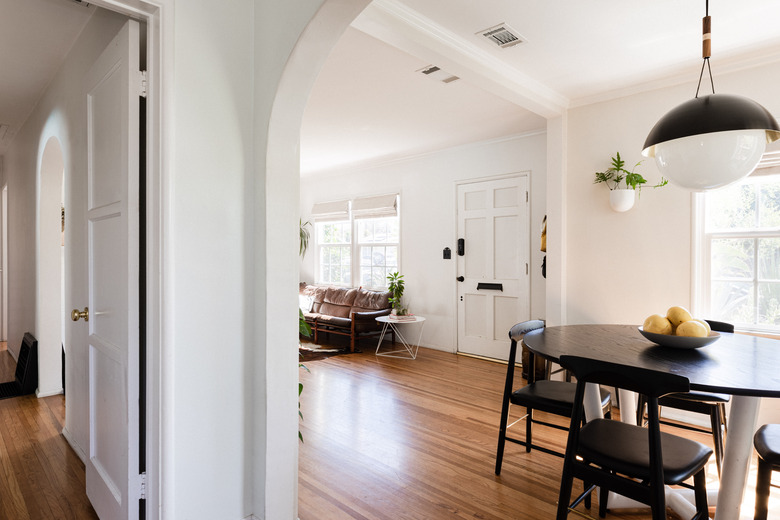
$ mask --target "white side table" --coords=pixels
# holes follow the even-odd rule
[[[418,351],[426,318],[419,316],[414,316],[414,319],[406,319],[400,320],[394,319],[389,316],[376,317],[377,322],[383,323],[382,331],[378,343],[376,353],[377,356],[397,357],[415,359]],[[398,350],[380,353],[380,348],[388,327],[394,332],[404,348],[403,350]],[[417,343],[413,345],[408,342],[401,332],[399,325],[404,325],[407,324],[419,324],[419,330]]]

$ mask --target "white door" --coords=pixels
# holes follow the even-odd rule
[[[514,324],[529,319],[530,286],[529,279],[529,205],[527,176],[519,175],[514,177],[458,185],[458,236],[462,243],[457,250],[458,292],[458,348],[459,352],[506,360],[508,353],[508,332]]]
[[[129,21],[101,55],[87,76],[85,85],[88,121],[88,196],[89,314],[87,323],[89,330],[89,409],[90,435],[86,473],[87,494],[101,520],[137,519],[141,489],[139,471],[139,212],[139,116],[140,109],[139,27],[137,22]]]

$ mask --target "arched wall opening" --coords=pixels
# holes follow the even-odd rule
[[[297,349],[274,348],[280,345],[297,345],[297,315],[298,254],[297,229],[300,212],[300,129],[309,94],[326,59],[351,22],[370,4],[370,0],[325,0],[298,40],[283,71],[271,110],[265,156],[265,181],[256,184],[256,199],[265,201],[265,212],[258,212],[256,224],[265,236],[257,245],[258,270],[255,274],[258,299],[256,329],[258,344],[267,346],[256,362],[256,369],[265,374],[265,418],[255,423],[265,433],[256,437],[263,445],[256,448],[255,475],[265,489],[254,496],[255,511],[265,510],[266,518],[289,518],[291,505],[297,512],[297,403]]]
[[[36,260],[36,332],[38,341],[39,367],[38,397],[57,394],[63,392],[62,370],[63,332],[65,314],[63,305],[64,231],[64,208],[63,203],[64,161],[63,152],[59,139],[53,135],[47,140],[39,163],[38,180]]]

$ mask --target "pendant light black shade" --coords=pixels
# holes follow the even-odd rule
[[[737,130],[765,130],[768,143],[780,139],[780,127],[774,117],[760,104],[750,99],[740,96],[724,94],[712,94],[686,101],[664,115],[651,130],[643,146],[643,156],[655,157],[655,146],[660,143],[694,135]]]
[[[642,154],[647,157],[654,157],[657,166],[664,176],[677,185],[694,190],[704,190],[722,187],[744,178],[754,170],[763,155],[767,143],[780,139],[780,127],[775,119],[763,106],[747,98],[735,95],[715,94],[709,62],[711,51],[711,22],[707,1],[702,26],[702,50],[703,62],[695,98],[681,104],[662,117],[651,130],[643,146]],[[705,66],[708,71],[713,94],[698,97]]]

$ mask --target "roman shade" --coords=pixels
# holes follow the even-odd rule
[[[363,218],[373,218],[397,216],[397,204],[398,194],[388,194],[354,199],[352,202],[352,214],[354,219]]]
[[[319,203],[314,204],[312,211],[311,218],[317,222],[328,221],[332,221],[349,220],[349,200],[344,200],[342,201],[335,201]]]

